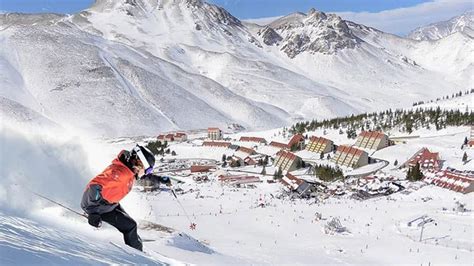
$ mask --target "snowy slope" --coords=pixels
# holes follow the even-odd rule
[[[396,107],[405,107],[414,102],[465,89],[472,81],[472,39],[459,36],[433,43],[425,43],[394,37],[313,9],[306,14],[296,13],[280,18],[264,27],[242,23],[222,8],[197,0],[147,0],[125,1],[98,0],[90,8],[72,16],[8,14],[0,14],[0,65],[3,75],[0,95],[38,113],[63,126],[97,135],[113,136],[155,134],[159,131],[201,128],[216,126],[225,128],[234,122],[248,129],[260,130],[286,125],[300,119],[325,118]]]
[[[438,40],[457,32],[461,32],[471,37],[474,37],[474,11],[471,10],[466,12],[463,14],[450,19],[449,20],[435,23],[425,26],[420,27],[414,30],[407,35],[408,38],[416,40]]]
[[[413,109],[420,108],[431,109],[435,109],[438,107],[445,110],[458,110],[462,112],[474,112],[474,94],[470,93],[471,94],[466,94],[459,97],[452,97],[448,99],[443,100],[439,100],[427,102],[413,107]]]
[[[388,64],[393,64],[400,60],[405,64],[411,65],[420,70],[425,69],[434,72],[438,74],[438,79],[451,82],[451,85],[445,83],[439,86],[438,95],[443,95],[444,86],[457,86],[459,88],[470,88],[474,82],[473,78],[474,66],[472,55],[474,51],[473,41],[472,37],[460,32],[456,33],[435,41],[417,41],[382,32],[373,28],[349,22],[349,26],[356,36],[362,39],[367,43],[392,56],[392,58],[386,59]],[[430,85],[430,89],[433,89],[433,84],[425,83]],[[398,58],[394,61],[393,57]],[[440,83],[437,81],[435,85]]]
[[[145,253],[139,252],[123,244],[123,236],[114,228],[105,224],[98,230],[88,225],[86,219],[44,199],[34,193],[47,197],[81,213],[79,205],[83,190],[90,178],[105,167],[119,150],[115,147],[77,137],[65,131],[47,130],[43,127],[40,133],[27,125],[19,126],[6,121],[0,125],[0,144],[2,148],[0,174],[0,265],[63,264],[71,265],[98,264],[141,264],[164,265],[188,265],[192,263],[239,264],[250,264],[250,262],[218,252],[189,235],[184,230],[167,233],[147,228],[145,218],[150,218],[148,200],[144,198],[142,193],[133,191],[122,204],[139,223],[141,237],[145,239],[144,246]]]

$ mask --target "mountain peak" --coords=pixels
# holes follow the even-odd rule
[[[448,36],[457,32],[463,33],[471,37],[474,37],[474,11],[470,10],[458,16],[452,18],[448,20],[434,23],[424,26],[418,28],[408,34],[407,37],[416,40],[438,40]]]
[[[325,13],[317,10],[315,8],[311,8],[308,12],[307,17],[310,18],[318,19],[318,20],[322,19],[326,19],[327,17]]]
[[[262,37],[265,44],[270,45],[281,44],[281,50],[286,53],[288,57],[293,58],[303,52],[333,54],[342,49],[351,49],[356,47],[360,40],[353,34],[345,21],[335,14],[326,14],[311,7],[307,14],[301,13],[294,13],[278,19],[269,24],[265,29],[259,32],[260,37]]]

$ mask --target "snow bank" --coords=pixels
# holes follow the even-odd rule
[[[4,211],[13,212],[18,215],[23,214],[48,202],[31,193],[30,190],[55,200],[79,210],[79,204],[84,187],[93,174],[88,165],[88,160],[86,152],[80,142],[79,138],[72,138],[61,135],[56,131],[48,131],[42,129],[40,133],[28,127],[14,127],[10,124],[1,122],[0,133],[0,209]]]
[[[147,265],[180,265],[175,261],[159,255],[159,260],[121,244],[113,244],[109,242],[103,242],[91,241],[91,238],[78,235],[74,232],[63,230],[59,228],[52,228],[28,219],[5,215],[0,210],[0,255],[0,265],[31,265],[35,264],[44,265],[95,265],[100,264],[107,265],[130,265],[134,264]]]

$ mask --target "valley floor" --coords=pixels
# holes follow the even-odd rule
[[[433,265],[446,264],[471,265],[473,260],[473,212],[453,212],[457,202],[464,203],[467,209],[473,210],[474,195],[458,193],[419,182],[399,193],[360,201],[345,195],[322,200],[310,199],[292,199],[285,197],[280,183],[257,183],[254,188],[239,188],[223,185],[211,173],[209,182],[197,183],[188,176],[189,182],[173,185],[178,192],[178,199],[197,226],[195,231],[189,229],[190,222],[174,197],[166,187],[152,192],[144,192],[142,187],[136,186],[122,202],[123,208],[142,225],[139,232],[144,242],[144,255],[125,246],[120,233],[107,224],[98,230],[89,226],[85,219],[30,195],[22,187],[15,187],[11,183],[23,181],[13,166],[3,170],[0,191],[0,264],[125,264],[177,264],[217,265],[280,264],[290,265],[345,264],[383,265],[394,264]],[[89,177],[83,172],[75,173],[75,168],[59,158],[73,154],[78,161],[83,160],[86,166],[79,164],[78,168],[89,167],[88,175],[99,170],[121,149],[132,145],[133,141],[115,142],[102,142],[91,151],[90,146],[80,146],[76,141],[44,138],[22,138],[6,129],[1,142],[18,146],[31,164],[37,174],[46,169],[50,175],[35,176],[30,187],[59,201],[63,200],[76,211],[80,208],[61,194],[61,189],[79,196]],[[445,156],[445,163],[458,162],[457,153],[447,153],[459,148],[457,144],[458,138],[466,133],[467,127],[456,133],[453,129],[437,137],[444,138],[444,144],[433,142]],[[417,149],[419,145],[429,145],[428,138],[421,138],[410,145],[393,148],[390,153],[377,152],[378,156],[389,161],[396,157],[401,161],[405,149]],[[178,152],[176,158],[201,157],[218,160],[222,154],[216,150],[207,155],[202,150],[194,154],[184,153],[193,146],[185,144],[172,148]],[[348,230],[343,233],[331,233],[324,228],[335,217]],[[175,228],[177,232],[167,233],[143,228],[147,221]],[[420,242],[421,227],[416,223],[407,225],[412,220],[425,215],[435,221],[425,226]],[[53,158],[56,163],[54,167],[37,163],[44,158]],[[56,183],[74,181],[76,185],[65,188],[61,185],[51,188]],[[77,174],[79,179],[69,180],[67,173]],[[84,149],[96,155],[86,157],[83,153]],[[393,167],[388,167],[388,173],[396,174]],[[461,166],[470,168],[470,164]]]

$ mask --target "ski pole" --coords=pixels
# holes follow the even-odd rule
[[[175,192],[173,188],[170,188],[170,190],[172,193],[174,197],[180,206],[184,213],[190,223],[190,228],[191,230],[195,230],[196,226],[196,224],[192,222],[190,218],[185,209],[177,197]]]
[[[27,187],[22,187],[31,193],[39,197],[57,205],[69,211],[85,218],[88,218],[86,214],[82,214],[76,211],[71,208],[64,205],[51,199],[36,192],[32,190]],[[16,184],[15,184],[15,185],[19,186]]]
[[[88,216],[84,214],[82,214],[62,204],[50,199],[35,192],[31,191],[34,194],[38,196],[55,204],[56,204],[61,207],[83,217],[88,218]]]

